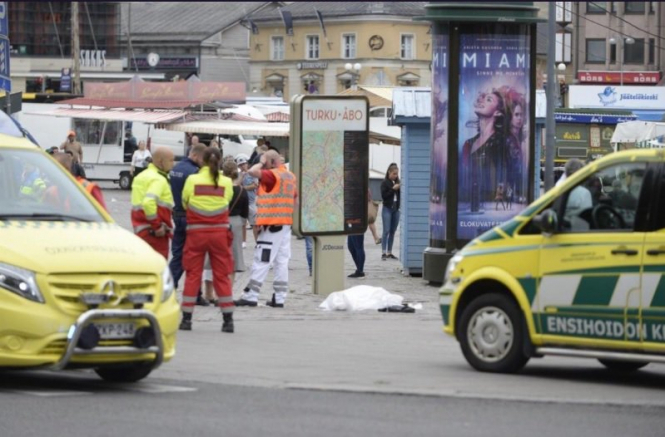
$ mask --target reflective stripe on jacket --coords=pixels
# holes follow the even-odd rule
[[[278,168],[271,169],[277,181],[270,191],[266,191],[265,186],[261,183],[258,190],[257,205],[257,213],[256,224],[260,226],[263,225],[291,225],[293,222],[293,217],[294,203],[296,191],[296,177],[283,165]]]
[[[182,198],[183,206],[186,211],[187,229],[200,229],[206,227],[220,227],[215,225],[229,224],[229,205],[233,195],[233,184],[231,179],[225,176],[220,172],[218,180],[218,187],[215,186],[209,167],[204,166],[196,174],[189,176],[186,180],[182,193]]]
[[[148,168],[139,174],[132,182],[132,191],[131,195],[132,209],[131,216],[134,232],[138,233],[143,230],[148,229],[158,230],[164,223],[169,230],[173,228],[172,221],[173,198],[171,192],[167,174],[159,170],[155,165],[151,163]]]

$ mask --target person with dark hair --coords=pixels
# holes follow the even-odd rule
[[[104,209],[108,211],[102,192],[102,191],[98,185],[82,177],[75,175],[73,171],[73,167],[74,159],[70,153],[59,153],[57,152],[53,154],[54,159],[71,174],[73,175],[79,184],[83,187],[85,191],[93,197]]]
[[[221,152],[215,148],[207,148],[203,154],[203,165],[197,174],[187,177],[182,195],[182,205],[186,209],[187,233],[184,251],[183,266],[186,272],[186,279],[182,302],[183,317],[179,329],[184,330],[192,330],[192,318],[203,271],[206,253],[208,254],[213,275],[213,282],[218,304],[223,316],[222,332],[234,333],[233,314],[234,306],[230,276],[234,269],[231,248],[233,237],[230,229],[229,216],[229,205],[233,195],[233,187],[231,179],[219,173],[222,160]]]
[[[475,212],[480,210],[482,203],[493,199],[499,183],[508,183],[507,177],[510,161],[510,152],[511,142],[507,141],[506,128],[505,105],[504,98],[498,90],[494,89],[490,92],[480,93],[474,104],[474,111],[477,117],[478,134],[464,142],[461,153],[460,174],[460,194],[461,200],[470,202],[470,211]]]
[[[238,167],[234,160],[224,161],[222,169],[224,175],[230,178],[233,182],[233,196],[231,201],[230,216],[230,220],[233,237],[233,242],[234,272],[242,272],[246,270],[243,253],[243,230],[245,223],[249,216],[249,200],[247,192],[240,184],[238,176]]]
[[[392,253],[394,238],[399,222],[400,192],[400,183],[397,164],[393,163],[388,167],[384,180],[381,185],[381,191],[383,204],[382,211],[383,236],[381,241],[382,247],[382,260],[391,259],[398,259]]]

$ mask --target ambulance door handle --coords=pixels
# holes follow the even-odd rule
[[[638,251],[633,249],[617,248],[619,249],[614,249],[610,252],[615,255],[621,254],[629,256],[634,256],[638,254]]]
[[[665,254],[665,250],[663,249],[651,249],[646,251],[647,255],[656,256],[660,255]]]

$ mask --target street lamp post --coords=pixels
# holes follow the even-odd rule
[[[620,64],[620,85],[623,86],[623,62],[625,58],[625,44],[630,44],[628,45],[635,43],[634,39],[630,37],[626,37],[628,38],[622,39],[623,43],[621,46],[621,58],[623,59],[617,59]],[[611,45],[615,45],[617,42],[616,38],[612,37],[609,41]]]
[[[360,71],[362,67],[363,66],[359,63],[352,64],[350,63],[346,63],[345,66],[345,70],[353,72],[352,87],[353,90],[357,90],[357,86],[359,78]]]

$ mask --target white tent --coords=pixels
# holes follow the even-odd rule
[[[610,143],[614,144],[615,151],[629,148],[661,148],[665,147],[665,122],[632,121],[617,124]]]

